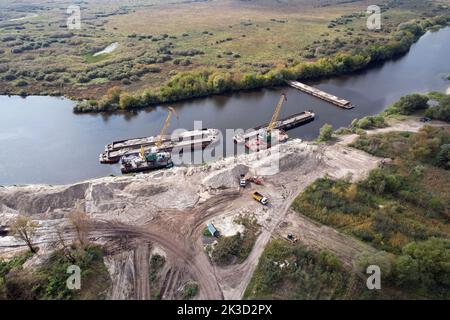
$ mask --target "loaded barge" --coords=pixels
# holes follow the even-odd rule
[[[133,139],[117,141],[110,144],[105,147],[105,151],[99,156],[100,163],[107,164],[111,164],[118,163],[123,156],[130,155],[136,155],[140,153],[142,148],[147,152],[152,151],[156,147],[157,152],[165,152],[180,151],[204,149],[209,145],[214,144],[219,141],[220,137],[218,129],[204,129],[198,130],[188,131],[170,138],[170,136],[164,136],[159,146],[155,146],[158,140],[158,137],[137,138]]]
[[[203,129],[201,130],[197,130],[187,131],[177,135],[165,135],[161,137],[159,136],[154,136],[130,139],[115,141],[109,144],[105,147],[105,151],[115,151],[126,148],[132,148],[144,146],[155,146],[158,141],[164,143],[172,141],[173,142],[181,141],[189,139],[195,140],[202,137],[204,134],[208,135],[211,129]]]
[[[276,121],[273,127],[274,130],[280,130],[281,134],[279,138],[279,142],[287,140],[288,136],[283,132],[289,130],[302,125],[310,122],[314,120],[315,114],[311,111],[303,111],[303,112],[296,114],[290,116],[280,120]],[[243,134],[238,134],[234,136],[234,141],[239,144],[245,143],[249,140],[253,139],[257,139],[259,135],[260,135],[268,128],[269,124],[265,124],[248,130]]]
[[[346,109],[350,109],[354,108],[354,105],[349,101],[338,97],[320,90],[297,81],[287,81],[288,85],[297,89],[301,91],[309,94],[342,108]]]

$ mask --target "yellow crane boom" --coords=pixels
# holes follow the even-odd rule
[[[286,94],[283,93],[279,101],[271,120],[267,128],[267,132],[270,133],[273,129],[274,128],[277,121],[282,107],[284,102],[287,101],[287,97]]]
[[[159,147],[162,145],[162,141],[164,136],[165,135],[167,130],[170,123],[171,118],[173,114],[178,118],[178,116],[174,108],[173,107],[169,107],[169,112],[165,121],[162,129],[161,130],[157,140],[155,143],[156,146]]]

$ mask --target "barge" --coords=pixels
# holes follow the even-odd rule
[[[354,106],[350,101],[343,99],[331,94],[325,92],[297,81],[287,81],[288,85],[301,91],[307,93],[316,97],[323,100],[345,109],[350,109],[354,108]]]
[[[119,143],[116,143],[114,150],[109,150],[107,146],[105,151],[99,156],[100,163],[107,164],[113,164],[118,163],[123,156],[128,155],[138,155],[143,147],[145,153],[146,152],[154,151],[154,147],[159,152],[166,152],[191,150],[192,151],[205,148],[210,145],[217,143],[220,139],[219,131],[216,129],[203,129],[201,130],[187,131],[182,134],[175,136],[170,139],[163,141],[160,146],[156,147],[154,143],[142,144],[138,144],[136,143],[139,139],[124,140],[120,142],[122,147],[118,148]],[[156,137],[148,137],[146,141],[156,141]]]
[[[280,143],[288,139],[287,133],[283,132],[310,122],[314,120],[315,114],[311,111],[303,111],[303,112],[295,114],[280,120],[276,121],[274,126],[274,130],[279,130],[280,134],[278,140]],[[258,140],[257,136],[265,134],[266,129],[269,124],[265,124],[251,129],[243,134],[238,134],[234,136],[234,141],[239,144],[243,144],[250,140]]]
[[[144,146],[155,146],[158,141],[159,136],[151,136],[147,137],[128,139],[115,141],[105,146],[105,151],[115,151],[126,148],[132,148]],[[210,129],[204,128],[206,129],[187,131],[177,135],[165,135],[159,140],[163,143],[173,141],[173,142],[186,140],[189,139],[196,139],[200,138],[205,135],[216,134],[215,129]]]

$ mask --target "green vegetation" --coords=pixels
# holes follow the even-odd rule
[[[356,119],[351,122],[350,128],[354,131],[358,130],[356,129],[361,129],[365,130],[379,128],[387,127],[387,123],[385,121],[384,115],[380,114],[381,115],[371,116],[367,116],[360,119]]]
[[[185,284],[182,291],[182,299],[185,300],[189,300],[194,298],[198,293],[199,287],[197,283],[195,282],[189,282]]]
[[[377,257],[377,261],[389,268],[389,286],[395,286],[414,295],[429,297],[449,298],[450,287],[448,281],[450,274],[448,267],[450,262],[449,245],[450,231],[448,222],[450,210],[450,194],[448,188],[450,178],[449,153],[450,129],[425,126],[417,133],[392,132],[380,135],[362,135],[352,146],[363,150],[377,156],[393,158],[394,161],[370,172],[368,178],[356,184],[345,180],[333,180],[326,177],[318,180],[310,186],[295,201],[293,207],[299,213],[356,237],[387,253]],[[361,257],[360,264],[365,265],[366,257]]]
[[[78,104],[76,112],[92,112],[140,108],[157,104],[232,91],[279,85],[290,79],[309,80],[349,73],[405,53],[426,30],[434,30],[448,25],[450,10],[436,1],[424,2],[419,0],[393,1],[383,5],[383,29],[375,32],[366,28],[366,5],[360,2],[350,2],[343,6],[332,0],[326,6],[314,7],[302,1],[291,1],[289,19],[279,17],[285,15],[284,9],[274,0],[256,4],[244,4],[240,1],[210,1],[207,6],[195,1],[185,5],[182,0],[173,0],[170,4],[157,0],[151,0],[151,8],[141,3],[113,0],[106,2],[87,3],[83,9],[82,30],[67,30],[61,21],[61,13],[57,4],[27,6],[19,4],[1,3],[0,8],[3,18],[0,24],[0,86],[2,94],[24,94],[61,95],[89,100]],[[122,103],[101,98],[115,85],[123,91]],[[95,53],[114,43],[119,44],[114,52],[93,57]],[[8,20],[23,16],[25,11],[38,17],[21,20]],[[244,22],[242,16],[248,17]]]
[[[392,105],[386,110],[384,114],[391,115],[399,114],[404,115],[421,114],[432,119],[450,122],[450,95],[438,92],[431,92],[427,95],[415,94],[408,95],[403,97],[397,102]],[[430,99],[434,101],[434,105],[430,103]],[[381,115],[377,117],[383,116]]]
[[[161,298],[161,293],[160,288],[158,285],[159,278],[159,274],[163,268],[166,262],[165,257],[158,254],[153,254],[150,259],[149,270],[149,278],[151,289],[151,298],[154,300],[160,300]]]
[[[317,140],[319,142],[324,142],[332,140],[333,136],[333,129],[332,125],[326,124],[321,127],[319,136]]]
[[[165,103],[239,90],[244,90],[281,85],[287,80],[308,80],[328,77],[350,73],[364,68],[371,64],[393,58],[407,52],[412,44],[424,33],[427,27],[422,26],[422,22],[408,24],[409,28],[399,27],[392,41],[385,45],[377,45],[361,48],[356,48],[348,53],[338,53],[331,57],[321,58],[314,62],[292,62],[290,66],[272,69],[262,74],[257,72],[245,73],[238,71],[224,71],[213,68],[206,68],[193,71],[183,72],[176,75],[162,86],[156,89],[146,89],[143,94],[131,96],[127,93],[122,93],[124,103],[115,103],[104,106],[101,101],[92,105],[83,101],[75,107],[75,112],[82,112],[101,111],[113,109],[122,109],[131,110],[161,103]],[[367,125],[380,125],[377,117],[368,118],[360,121],[376,121]]]
[[[6,299],[19,300],[25,299],[30,300],[93,299],[104,299],[110,283],[109,275],[103,262],[103,251],[99,248],[94,246],[90,246],[82,251],[73,249],[70,253],[60,250],[54,252],[46,262],[35,271],[23,270],[21,266],[29,255],[25,257],[21,256],[12,260],[8,263],[0,262],[0,267],[3,284],[0,287]],[[81,290],[71,290],[67,288],[66,283],[68,278],[67,269],[71,265],[76,265],[80,267],[81,271]]]
[[[6,284],[6,276],[13,270],[21,270],[24,263],[35,254],[29,251],[28,252],[17,255],[7,262],[0,259],[0,300],[4,300],[7,299]]]
[[[344,268],[338,258],[331,253],[326,251],[315,252],[297,244],[292,244],[282,240],[274,240],[269,243],[260,259],[258,266],[249,285],[246,290],[244,297],[248,299],[308,299],[312,300],[319,299],[366,299],[375,297],[376,293],[372,293],[366,289],[364,280]]]
[[[390,106],[386,111],[389,114],[394,114],[396,113],[404,115],[410,115],[428,108],[428,102],[429,98],[426,96],[418,94],[411,94],[403,97],[397,102]]]
[[[428,117],[432,119],[441,120],[446,122],[450,122],[450,95],[442,94],[430,93],[429,96],[439,103],[438,104],[438,105],[430,107],[426,110],[424,114]]]
[[[245,231],[241,234],[239,231],[236,235],[229,237],[219,237],[216,244],[212,250],[211,255],[213,262],[219,265],[226,265],[244,262],[250,253],[258,236],[259,228],[256,219],[247,216],[241,217],[237,221],[235,221],[245,226]]]

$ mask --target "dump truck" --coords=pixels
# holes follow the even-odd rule
[[[258,192],[254,192],[253,194],[253,198],[257,201],[264,205],[267,205],[269,203],[269,199]]]

